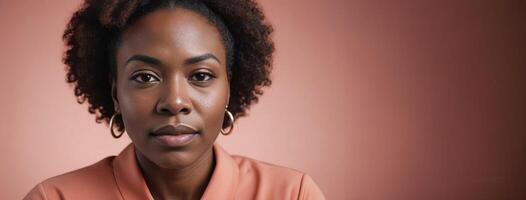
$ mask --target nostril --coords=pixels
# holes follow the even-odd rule
[[[159,114],[167,114],[174,115],[179,113],[184,114],[188,114],[192,111],[187,107],[183,107],[179,109],[171,107],[163,107],[159,109],[157,109]]]
[[[164,98],[159,100],[156,105],[156,109],[157,113],[162,114],[171,115],[184,114],[188,114],[192,112],[193,107],[190,99],[185,96],[179,95],[171,95],[174,94],[178,94],[176,93],[168,93],[169,96],[167,96]]]
[[[171,111],[170,110],[166,108],[162,108],[161,111],[161,113],[170,113]]]
[[[182,108],[180,111],[181,113],[188,114],[190,113],[190,109],[186,108]]]

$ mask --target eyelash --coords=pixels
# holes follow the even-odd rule
[[[213,74],[206,72],[195,72],[197,73],[193,73],[190,77],[191,81],[193,81],[201,83],[207,82],[215,78],[216,78]],[[147,80],[156,79],[156,81],[160,81],[156,76],[148,73],[139,73],[131,77],[131,80],[133,80],[140,83],[151,83],[154,81],[145,81],[139,79],[141,78],[148,77],[149,79]],[[198,75],[203,75],[205,76],[204,80],[198,80],[194,78]]]
[[[137,79],[141,77],[147,77],[145,76],[151,77],[158,80],[156,81],[159,81],[159,79],[155,76],[151,74],[147,73],[139,73],[131,77],[131,80],[133,80],[140,83],[152,83],[152,81],[144,81]]]
[[[216,77],[211,74],[212,73],[205,72],[195,72],[197,73],[193,73],[191,77],[190,76],[191,79],[195,77],[197,76],[195,75],[204,75],[209,78],[204,78],[207,80],[198,81],[200,80],[194,80],[192,81],[201,82],[206,82],[211,80],[215,78]]]

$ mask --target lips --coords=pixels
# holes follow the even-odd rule
[[[185,124],[179,124],[175,126],[173,125],[167,125],[155,130],[152,134],[153,138],[163,146],[174,147],[181,147],[189,144],[195,137],[198,133],[197,129]]]
[[[198,132],[196,129],[188,125],[184,124],[179,124],[175,126],[173,125],[166,125],[156,130],[151,134],[155,136],[166,135],[173,135],[190,134],[194,134]]]

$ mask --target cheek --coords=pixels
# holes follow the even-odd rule
[[[151,118],[154,107],[155,109],[155,105],[157,94],[152,91],[142,91],[130,88],[125,87],[121,87],[117,94],[119,98],[120,107],[122,114],[125,127],[130,137],[134,138],[134,136],[139,134],[145,132],[148,126],[148,119]]]
[[[222,125],[225,111],[225,107],[227,103],[228,89],[228,84],[220,84],[220,87],[213,88],[207,89],[207,92],[197,92],[199,97],[197,98],[193,98],[194,111],[198,112],[202,120],[204,126],[207,132],[211,132],[218,133]]]
[[[146,116],[152,113],[155,105],[155,94],[147,94],[141,93],[143,94],[133,93],[129,93],[122,95],[123,99],[121,105],[123,114],[127,116],[131,120],[142,120]]]

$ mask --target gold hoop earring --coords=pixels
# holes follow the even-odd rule
[[[222,133],[220,134],[227,136],[225,135],[229,135],[232,131],[234,127],[234,119],[235,121],[233,114],[229,111],[226,109],[225,108],[225,113],[227,114],[230,119],[231,122],[230,123],[229,127],[225,132],[225,129],[221,128],[220,132]]]
[[[114,131],[113,126],[115,118],[118,114],[121,114],[119,113],[114,113],[110,119],[109,125],[110,129],[110,131],[113,137],[117,139],[121,137],[123,135],[124,131],[124,129],[118,136]]]

